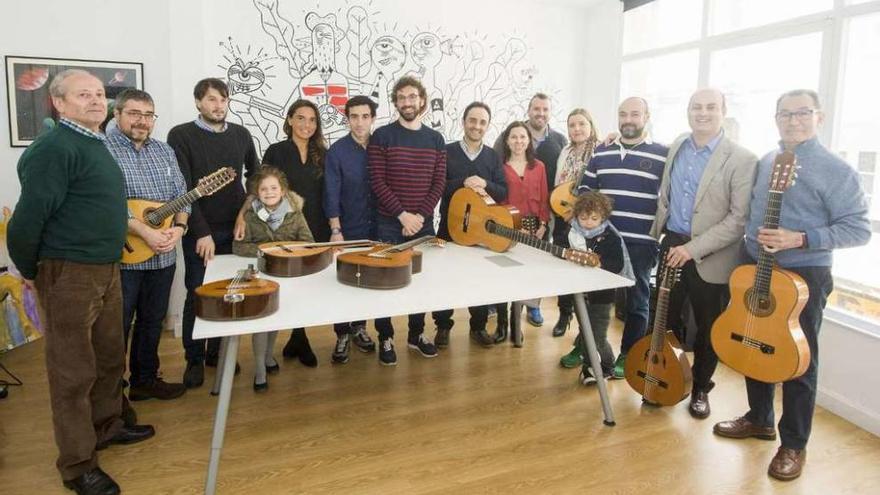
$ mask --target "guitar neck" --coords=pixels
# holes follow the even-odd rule
[[[664,287],[659,287],[658,296],[655,311],[655,318],[652,332],[651,349],[656,352],[662,349],[667,327],[667,323],[670,288]]]
[[[559,258],[565,259],[565,253],[566,249],[520,231],[502,225],[491,221],[487,223],[487,231],[493,234],[498,235],[522,243],[549,253]]]
[[[755,289],[760,297],[766,297],[769,295],[772,270],[775,263],[775,257],[773,253],[768,252],[759,246],[759,250],[754,285]],[[783,198],[783,192],[779,191],[769,190],[768,203],[763,222],[763,228],[774,229],[778,228],[782,202]]]
[[[427,235],[419,238],[396,245],[390,247],[384,250],[386,252],[401,252],[414,247],[418,245],[435,239],[435,236],[431,235]]]
[[[173,200],[163,204],[163,205],[147,214],[147,219],[150,224],[157,225],[161,224],[166,218],[181,211],[187,206],[193,203],[202,196],[197,187]]]

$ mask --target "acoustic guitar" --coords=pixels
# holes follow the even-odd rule
[[[601,264],[596,252],[564,248],[539,239],[517,229],[519,214],[515,207],[498,205],[488,205],[479,194],[468,188],[462,188],[455,192],[451,199],[448,216],[448,228],[452,240],[458,244],[468,246],[481,245],[497,252],[504,252],[517,242],[525,244],[549,253],[557,257],[582,265],[597,267]]]
[[[271,276],[284,277],[297,277],[309,275],[320,271],[329,266],[333,259],[334,249],[341,248],[371,246],[375,243],[369,240],[348,240],[350,241],[318,242],[279,241],[260,244],[258,248],[258,270]]]
[[[767,383],[783,382],[798,377],[806,371],[811,358],[808,344],[799,323],[799,316],[809,297],[807,285],[798,274],[774,266],[774,254],[759,247],[757,265],[741,265],[732,272],[729,282],[731,297],[729,305],[714,323],[711,332],[711,343],[721,361],[746,376]],[[770,229],[778,228],[784,191],[794,182],[796,158],[792,152],[786,151],[776,156],[771,174],[769,196],[763,226]]]
[[[638,340],[628,352],[624,373],[627,383],[649,403],[664,406],[674,405],[686,398],[690,393],[692,382],[691,367],[686,355],[674,334],[666,329],[670,294],[672,289],[680,277],[680,268],[666,267],[663,272],[662,279],[657,289],[658,293],[653,329],[652,333]]]
[[[235,277],[205,284],[195,289],[195,315],[205,320],[218,321],[243,320],[253,319],[267,316],[277,311],[279,304],[279,285],[274,281],[258,278],[253,266],[248,264],[248,268],[238,271]]]
[[[550,195],[550,206],[555,214],[567,221],[571,219],[573,207],[577,199],[577,193],[578,181],[571,180],[562,183],[554,188]]]
[[[379,245],[367,250],[345,253],[337,256],[337,278],[342,284],[371,289],[395,289],[407,286],[411,281],[412,275],[422,272],[422,253],[413,249],[417,245],[430,242],[436,245],[442,245],[443,241],[433,236],[424,236],[398,245]]]
[[[135,219],[139,220],[151,228],[158,230],[170,228],[173,215],[181,211],[186,207],[202,197],[211,195],[233,181],[236,175],[234,169],[230,167],[226,167],[200,179],[196,187],[171,201],[164,203],[149,200],[133,198],[127,201],[129,211]],[[122,263],[130,264],[139,263],[147,260],[156,254],[141,237],[129,232],[122,253]]]

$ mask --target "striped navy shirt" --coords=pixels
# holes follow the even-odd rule
[[[656,240],[649,234],[656,212],[659,188],[669,147],[647,140],[629,149],[621,145],[619,140],[607,146],[601,145],[597,147],[585,170],[578,189],[580,193],[586,190],[596,190],[611,197],[614,202],[614,209],[610,218],[611,222],[620,232],[625,242],[655,244]]]
[[[126,195],[128,199],[137,198],[160,202],[167,202],[186,193],[186,184],[180,169],[173,149],[165,143],[149,137],[140,150],[136,149],[130,139],[121,132],[118,127],[108,125],[107,136],[105,144],[119,165],[125,178]],[[176,263],[175,250],[169,252],[156,254],[144,262],[135,264],[120,264],[122,270],[150,270],[166,268]],[[183,211],[190,214],[190,206],[186,206]]]

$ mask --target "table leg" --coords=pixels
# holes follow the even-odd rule
[[[205,491],[205,495],[213,495],[215,492],[221,454],[225,434],[225,430],[231,396],[231,392],[234,376],[235,366],[239,344],[239,335],[235,335],[224,338],[221,362],[222,364],[222,378],[220,386],[219,395],[215,416]],[[220,372],[220,366],[217,371]]]
[[[606,382],[603,376],[600,360],[588,315],[586,306],[583,294],[573,294],[575,306],[575,311],[579,325],[579,329],[582,338],[586,344],[587,354],[593,374],[597,379],[597,385],[604,414],[604,424],[608,426],[614,426],[615,422],[613,417],[613,413],[607,391]]]
[[[524,339],[522,331],[522,321],[521,317],[522,307],[522,302],[515,301],[511,303],[510,328],[511,336],[511,340],[514,346],[515,347],[519,348],[523,347],[523,343]]]
[[[212,387],[210,391],[210,395],[215,396],[219,394],[222,376],[223,376],[223,364],[225,361],[225,356],[228,344],[228,338],[224,337],[221,340],[218,358],[218,363],[220,363],[215,369],[215,376]]]

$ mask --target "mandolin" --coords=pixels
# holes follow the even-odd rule
[[[195,289],[195,313],[200,318],[213,321],[246,320],[267,316],[277,311],[279,304],[279,286],[276,282],[259,278],[252,265],[248,265],[247,269],[239,270],[234,278],[217,281],[205,284]]]
[[[148,226],[157,230],[170,228],[173,215],[181,211],[186,207],[202,197],[211,195],[233,181],[236,175],[234,169],[230,167],[226,167],[200,179],[197,186],[185,194],[171,201],[164,203],[149,200],[132,198],[127,201],[129,211],[134,218],[141,221]],[[156,254],[141,237],[129,232],[123,250],[121,262],[128,264],[140,263],[147,260]]]
[[[582,265],[597,267],[601,264],[598,255],[591,251],[581,251],[552,244],[520,231],[517,227],[519,214],[516,209],[510,206],[488,205],[480,195],[468,188],[461,188],[453,194],[450,204],[448,216],[448,225],[450,236],[455,243],[467,246],[481,245],[497,252],[504,252],[516,242],[520,242],[549,253],[557,257]]]
[[[572,214],[572,210],[577,199],[577,191],[578,183],[573,180],[564,182],[554,188],[550,195],[550,204],[551,208],[555,214],[567,221],[571,219]]]
[[[433,236],[425,236],[397,245],[381,245],[375,246],[371,249],[342,254],[337,257],[337,279],[343,284],[372,289],[394,289],[404,287],[410,283],[412,275],[421,272],[422,266],[422,253],[413,249],[417,245],[428,242],[442,246],[443,241]]]
[[[258,270],[271,276],[284,277],[297,277],[309,275],[320,271],[329,266],[333,259],[334,250],[338,248],[372,246],[374,241],[364,240],[352,240],[348,241],[323,242],[319,243],[312,242],[279,241],[260,244],[258,254]]]
[[[811,359],[809,347],[799,323],[799,316],[809,297],[808,288],[803,279],[795,273],[775,267],[774,255],[760,247],[756,265],[741,265],[733,271],[729,280],[731,299],[729,305],[715,321],[711,331],[711,342],[720,360],[745,376],[767,383],[783,382],[800,376],[805,372]],[[776,156],[771,174],[768,204],[763,223],[764,228],[778,229],[783,193],[794,181],[796,157],[792,152],[786,151]]]
[[[663,272],[662,280],[658,288],[658,292],[653,329],[652,333],[638,340],[627,354],[624,375],[627,383],[649,403],[666,406],[674,405],[686,398],[690,393],[692,382],[692,374],[690,365],[686,355],[673,332],[667,330],[668,308],[671,290],[680,277],[680,268],[666,267]]]

